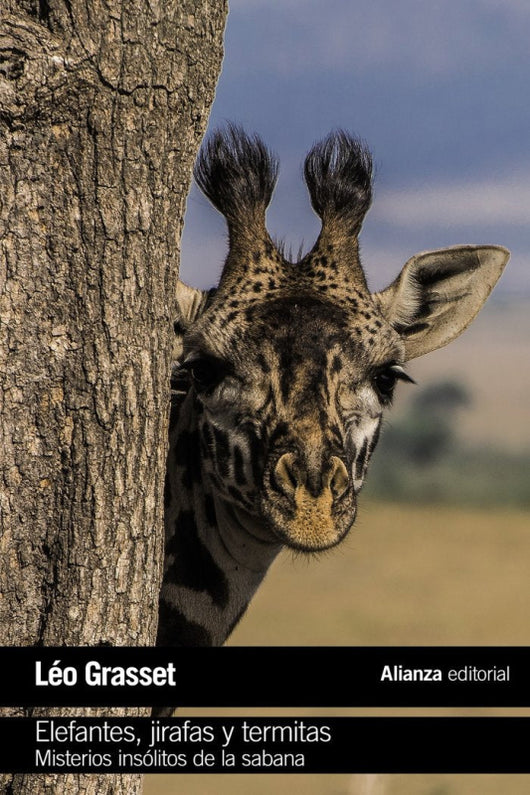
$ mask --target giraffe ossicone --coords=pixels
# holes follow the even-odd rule
[[[201,189],[228,221],[229,251],[218,287],[206,293],[179,283],[177,298],[179,360],[175,371],[166,490],[166,562],[160,602],[159,643],[170,645],[217,645],[223,643],[239,619],[275,556],[283,546],[310,553],[330,548],[342,541],[356,519],[357,501],[378,436],[384,409],[390,405],[396,382],[411,380],[403,367],[407,361],[449,343],[463,331],[479,311],[509,259],[509,251],[499,246],[464,245],[415,255],[386,290],[370,294],[359,256],[358,236],[371,200],[372,170],[370,153],[359,140],[342,131],[332,134],[308,153],[304,172],[313,208],[321,219],[321,230],[313,249],[297,262],[289,262],[266,230],[265,215],[277,179],[278,163],[259,138],[246,135],[240,128],[232,126],[213,134],[202,147],[194,174]]]

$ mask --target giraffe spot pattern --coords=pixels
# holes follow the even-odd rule
[[[205,517],[206,521],[210,527],[215,527],[217,523],[216,513],[214,500],[211,494],[206,493],[204,497],[204,507]]]
[[[231,599],[230,588],[215,551],[215,558],[205,545],[215,536],[217,498],[229,505],[245,505],[257,494],[260,500],[269,499],[275,475],[270,463],[285,450],[299,463],[307,453],[307,489],[316,499],[323,485],[323,474],[331,456],[346,459],[347,499],[333,507],[335,519],[348,528],[356,513],[354,490],[359,489],[379,433],[373,402],[378,400],[370,381],[374,366],[383,364],[398,335],[385,329],[366,287],[359,260],[356,238],[369,196],[368,158],[359,155],[357,165],[344,158],[329,162],[328,177],[324,177],[329,147],[316,148],[306,162],[306,177],[313,205],[323,222],[322,234],[311,252],[292,264],[285,259],[283,247],[274,246],[264,227],[265,210],[275,182],[275,164],[259,144],[233,131],[226,147],[218,141],[199,162],[199,175],[208,196],[229,219],[231,248],[219,287],[196,324],[184,336],[183,345],[203,342],[206,353],[213,351],[236,368],[224,390],[219,389],[218,405],[213,398],[199,418],[201,395],[195,411],[201,433],[177,439],[171,465],[179,470],[182,486],[196,498],[203,490],[200,508],[191,499],[169,528],[168,554],[174,558],[165,575],[169,590],[175,584],[210,597],[223,610]],[[207,632],[162,600],[161,613],[188,645],[208,645],[221,634],[214,623]],[[231,629],[246,607],[232,602],[226,611]],[[208,168],[216,159],[233,164],[220,183],[215,168]],[[207,474],[209,485],[199,484],[201,469]],[[349,404],[342,402],[338,390],[344,386]],[[289,513],[279,511],[280,523]],[[245,227],[245,211],[250,221]]]
[[[166,546],[166,554],[175,556],[173,563],[166,573],[164,581],[184,586],[196,591],[203,591],[209,593],[213,602],[221,608],[227,606],[229,593],[227,581],[224,573],[215,562],[210,553],[199,538],[197,525],[193,514],[191,510],[180,511],[175,523],[173,534]]]
[[[215,457],[217,469],[221,478],[229,478],[229,470],[230,448],[228,435],[223,431],[214,426],[213,427],[213,436],[215,444]]]
[[[174,452],[175,464],[182,469],[182,484],[184,488],[191,489],[194,484],[200,483],[202,479],[201,464],[199,445],[199,431],[195,430],[182,432],[178,437]]]
[[[246,478],[244,468],[244,461],[242,451],[240,445],[234,445],[233,451],[234,471],[235,478],[237,485],[241,486],[246,484]]]
[[[356,459],[355,466],[355,480],[361,480],[362,478],[366,461],[368,449],[368,440],[369,439],[365,438],[361,448]]]
[[[156,646],[186,647],[207,647],[212,646],[212,639],[210,633],[201,625],[188,619],[181,611],[162,597],[159,603],[159,625]]]

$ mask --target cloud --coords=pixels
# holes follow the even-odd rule
[[[502,0],[502,6],[504,10],[509,9],[511,12],[520,14],[526,17],[530,17],[530,6],[526,0]],[[479,4],[477,5],[496,10],[499,8],[499,0],[475,0]],[[256,1],[260,3],[260,0]]]
[[[462,0],[462,3],[468,5],[476,11],[487,8],[498,10],[500,5],[505,9],[507,8],[526,16],[530,15],[530,7],[527,0],[503,0],[502,4],[497,0]],[[271,8],[271,4],[270,0],[229,0],[230,11],[243,11],[255,9],[265,9],[270,12]],[[307,11],[309,7],[321,4],[321,0],[286,0],[282,0],[281,6],[285,9],[300,14]],[[424,0],[412,0],[412,3],[419,8],[424,4]],[[411,0],[402,0],[401,8],[411,4]],[[341,0],[343,13],[348,11],[346,3]],[[390,8],[394,4],[393,0],[386,0]],[[442,12],[447,13],[447,2]]]
[[[377,200],[372,212],[376,221],[407,228],[439,226],[475,226],[498,225],[530,227],[530,173],[524,177],[520,175],[513,179],[501,181],[485,180],[447,184],[439,184],[432,188],[422,186],[416,189],[410,188],[403,191],[388,191],[377,195]]]
[[[387,68],[417,69],[417,80],[476,71],[502,64],[507,58],[526,57],[530,25],[530,15],[521,1],[516,0],[500,3],[496,0],[461,0],[457,2],[426,3],[422,0],[356,0],[355,4],[340,0],[286,0],[271,7],[270,0],[232,0],[228,28],[245,32],[243,48],[232,62],[228,49],[228,62],[231,69],[243,73],[252,66],[274,73],[294,76],[323,69],[377,72]]]

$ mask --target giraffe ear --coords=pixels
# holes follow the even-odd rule
[[[207,301],[213,291],[203,290],[191,287],[179,280],[177,284],[176,295],[176,307],[175,330],[176,334],[183,334],[202,314],[206,306]]]
[[[499,246],[474,246],[466,245],[417,254],[406,263],[397,279],[385,290],[373,296],[380,304],[383,314],[403,339],[407,360],[423,355],[452,341],[468,326],[480,310],[500,276],[510,256],[509,250]]]
[[[173,324],[175,335],[173,349],[173,359],[179,360],[183,351],[183,336],[193,323],[201,316],[205,309],[209,299],[216,290],[200,290],[189,286],[180,280],[177,282],[175,311]]]

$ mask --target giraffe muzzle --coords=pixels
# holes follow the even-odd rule
[[[291,453],[281,455],[274,468],[275,483],[286,497],[295,499],[301,488],[307,489],[316,499],[325,491],[329,491],[333,501],[341,499],[348,487],[348,473],[346,467],[339,457],[331,456],[328,467],[324,470],[320,467],[314,472],[300,463],[295,454]]]
[[[311,467],[293,453],[284,453],[277,461],[272,470],[270,480],[273,491],[270,514],[276,533],[288,546],[306,551],[317,551],[326,549],[338,543],[343,537],[353,522],[355,515],[355,500],[345,464],[338,456],[332,455],[325,465]]]

